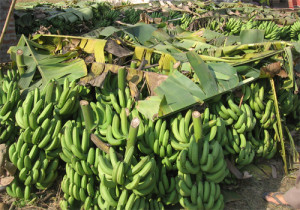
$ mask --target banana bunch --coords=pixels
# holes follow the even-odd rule
[[[169,10],[168,19],[168,20],[179,19],[175,21],[172,21],[173,25],[178,26],[176,25],[180,25],[181,21],[180,20],[182,16],[181,12],[172,10],[170,12]]]
[[[154,19],[157,18],[161,18],[163,22],[167,21],[168,18],[165,16],[160,12],[152,12],[149,16]]]
[[[57,157],[60,150],[60,133],[62,125],[62,122],[53,110],[55,105],[51,102],[47,105],[43,97],[39,96],[41,95],[38,88],[28,93],[24,101],[17,111],[15,117],[18,126],[21,127],[21,134],[18,138],[28,144],[37,146],[39,149],[44,150],[48,159],[53,159]]]
[[[3,75],[3,70],[0,71],[0,82],[8,81],[8,82],[12,81],[16,82],[19,81],[20,78],[18,70],[12,69],[11,70],[7,70],[5,75],[4,73]]]
[[[71,207],[75,207],[77,202],[83,203],[83,205],[84,209],[89,209],[93,207],[95,208],[93,209],[100,209],[96,207],[98,207],[97,198],[97,194],[98,190],[94,188],[96,187],[98,183],[94,175],[86,175],[88,174],[80,175],[72,166],[72,164],[67,163],[66,166],[66,174],[63,178],[61,185],[62,191],[64,192],[64,196],[65,200],[61,201],[60,205],[62,209],[68,209]]]
[[[187,174],[197,174],[201,172],[205,174],[206,180],[212,181],[218,183],[222,181],[228,172],[227,166],[224,157],[222,148],[218,142],[214,141],[211,145],[208,140],[203,140],[205,141],[197,144],[193,138],[190,144],[189,148],[181,151],[176,161],[177,167],[180,172]]]
[[[167,120],[158,119],[155,123],[151,120],[148,121],[148,125],[145,125],[145,130],[143,138],[142,137],[138,143],[138,147],[141,152],[145,154],[150,154],[154,153],[162,158],[167,157],[171,157],[173,154],[173,149],[169,142],[170,131],[167,127]]]
[[[11,120],[15,114],[16,108],[20,102],[20,90],[19,88],[16,80],[17,76],[13,73],[11,73],[15,71],[7,71],[7,75],[1,80],[2,84],[2,86],[0,89],[0,122],[5,122]]]
[[[281,40],[284,39],[284,40],[289,39],[290,39],[291,29],[291,25],[284,25],[286,26],[279,27],[279,35]]]
[[[185,30],[187,29],[194,19],[195,18],[188,15],[190,14],[184,13],[181,19],[181,23],[180,27]]]
[[[132,99],[129,87],[120,88],[120,81],[124,80],[126,79],[121,76],[123,75],[118,74],[118,76],[114,76],[110,74],[113,74],[109,72],[106,77],[104,81],[103,88],[96,88],[96,98],[101,104],[108,105],[112,105],[115,111],[119,114],[121,113],[121,108],[125,108],[129,109],[129,112],[134,104],[134,103],[133,99]]]
[[[126,189],[122,189],[106,188],[104,185],[100,184],[100,191],[99,195],[97,199],[100,209],[104,209],[111,208],[111,206],[117,206],[114,208],[119,209],[124,209],[128,210],[133,209],[138,209],[165,210],[164,206],[161,201],[157,199],[139,196],[133,193]],[[105,200],[104,197],[105,197],[110,195],[109,200]]]
[[[15,176],[15,178],[19,183],[23,182],[26,187],[25,190],[24,197],[27,201],[30,197],[30,193],[34,184],[37,189],[45,189],[51,186],[54,181],[58,175],[57,170],[59,163],[59,159],[55,157],[51,157],[46,154],[46,152],[40,149],[38,145],[32,144],[30,140],[31,136],[25,136],[24,133],[21,133],[20,137],[15,143],[10,146],[9,151],[9,158],[12,163],[17,167],[18,171]],[[19,197],[15,190],[13,185],[11,185],[12,188],[7,190],[9,194],[15,197]]]
[[[255,156],[255,151],[252,147],[251,143],[250,142],[245,140],[245,136],[240,135],[240,145],[238,146],[240,151],[239,152],[238,156],[235,161],[238,166],[242,166],[249,165],[253,160]],[[245,147],[244,144],[243,146],[244,142],[246,142]]]
[[[218,31],[219,30],[218,25],[219,27],[219,22],[217,20],[213,20],[209,22],[207,26],[207,28],[214,31]]]
[[[129,34],[123,33],[120,38],[122,38],[125,42],[134,43],[135,39],[134,41],[134,37],[133,39]]]
[[[236,185],[237,185],[237,179],[231,172],[229,173],[228,174],[223,181],[222,184],[231,185],[229,186]]]
[[[253,142],[252,140],[253,145],[254,145],[257,147],[256,152],[258,157],[262,157],[267,159],[271,159],[276,154],[277,150],[277,142],[279,138],[278,137],[276,133],[278,133],[278,131],[276,132],[272,132],[266,129],[261,129],[258,127],[254,130],[255,134],[255,139],[261,139],[261,141],[257,141]],[[277,127],[277,125],[275,123],[274,129],[278,128]],[[273,135],[274,137],[274,138],[272,137]]]
[[[14,179],[9,186],[6,187],[6,191],[9,196],[26,200],[27,202],[31,197],[31,188],[30,186],[26,186],[21,182],[17,179]]]
[[[297,21],[291,26],[290,31],[290,37],[294,39],[295,40],[299,40],[300,24],[300,22],[298,21]]]
[[[241,28],[243,24],[241,19],[231,18],[230,17],[226,23],[225,27],[225,31],[226,29],[225,35],[234,35],[240,33]]]
[[[256,123],[256,119],[253,117],[253,113],[251,109],[248,104],[244,104],[240,107],[234,102],[233,97],[229,95],[226,100],[227,100],[228,108],[223,103],[222,101],[212,104],[212,111],[219,116],[224,120],[226,125],[229,126],[233,127],[237,132],[241,134],[245,132],[253,130],[254,127]],[[245,95],[245,100],[248,96]],[[224,145],[226,144],[221,144]]]
[[[238,155],[238,159],[237,157],[236,162],[238,165],[246,165],[250,164],[253,160],[255,156],[255,151],[252,145],[253,143],[258,141],[252,136],[252,132],[251,131],[246,133],[238,133],[236,129],[232,128],[233,129],[228,129],[227,132],[228,144],[225,145],[226,154]]]
[[[125,156],[123,161],[119,161],[115,152],[111,146],[109,153],[109,155],[103,156],[100,155],[98,167],[99,177],[100,175],[101,184],[106,188],[114,188],[117,186],[124,186],[125,189],[133,191],[133,193],[139,196],[146,196],[152,193],[154,189],[158,173],[157,172],[158,168],[156,167],[156,163],[155,159],[148,156],[142,157],[139,162],[133,165],[134,161],[131,159],[135,159],[133,155],[134,151],[133,147],[126,152]],[[102,196],[107,202],[111,196]],[[116,206],[116,202],[109,202],[115,204],[111,206]]]
[[[252,20],[248,21],[244,24],[241,26],[241,30],[252,29],[256,28],[257,26],[257,21],[253,21]]]
[[[86,175],[90,176],[97,173],[97,167],[98,167],[97,163],[98,159],[97,160],[97,155],[99,155],[99,151],[95,150],[94,148],[90,146],[90,140],[88,132],[86,129],[83,129],[82,134],[81,133],[78,125],[74,122],[68,121],[64,127],[64,132],[61,138],[61,143],[62,151],[63,152],[59,153],[61,159],[67,163],[72,164],[70,165],[80,176]]]
[[[280,39],[280,29],[276,23],[272,21],[263,21],[258,27],[258,29],[263,30],[265,31],[264,36],[267,39],[272,40],[276,40]]]
[[[157,185],[155,190],[157,191],[156,193],[162,200],[164,204],[169,205],[173,205],[177,203],[178,203],[179,199],[178,194],[176,188],[176,178],[172,176],[169,176],[172,174],[168,173],[167,172],[167,167],[163,165],[163,166],[160,167],[160,175],[157,181],[156,185]]]
[[[128,116],[128,109],[126,108],[119,108],[121,109],[120,114],[113,112],[110,106],[106,105],[103,115],[99,114],[97,115],[99,115],[98,119],[103,119],[103,123],[101,125],[101,120],[98,121],[100,122],[98,125],[96,134],[103,140],[109,143],[110,145],[115,146],[121,146],[125,144],[129,133],[129,125],[131,121],[134,117],[138,117],[139,118],[141,123],[140,124],[138,131],[138,139],[141,139],[144,135],[144,130],[145,130],[142,119],[136,109],[132,110]],[[94,108],[96,111],[96,109],[100,110],[100,103],[97,103],[98,107]],[[146,155],[148,152],[144,150],[143,151]],[[142,152],[143,147],[139,147]],[[143,143],[139,143],[140,146]],[[92,107],[95,105],[91,105]]]
[[[1,78],[0,83],[2,83],[2,85],[0,89],[0,121],[0,144],[5,143],[9,145],[13,142],[15,137],[18,133],[16,130],[14,118],[15,113],[20,103],[20,91],[17,82],[19,78],[17,71],[13,70],[8,70],[6,75],[2,75],[1,74]],[[2,74],[2,70],[0,73]]]
[[[15,122],[11,120],[6,120],[8,121],[1,121],[0,124],[0,144],[4,143],[8,145],[15,141],[15,138],[18,133],[17,134],[16,129]]]
[[[210,109],[207,107],[204,111],[203,115],[203,120],[202,135],[204,136],[204,140],[212,141],[214,140],[218,142],[222,146],[226,144],[227,144],[228,140],[226,137],[225,132],[226,134],[226,121],[216,115],[217,114],[210,113]]]
[[[106,10],[103,15],[104,17],[104,19],[114,20],[118,18],[120,14],[120,11],[116,10]]]
[[[189,209],[224,209],[224,201],[223,196],[221,192],[219,184],[213,183],[215,182],[205,181],[203,182],[201,179],[197,178],[195,180],[189,175],[178,172],[178,177],[176,177],[176,185],[177,191],[179,195],[179,202],[184,208]]]
[[[299,102],[298,97],[296,94],[295,95],[291,89],[280,89],[278,92],[278,103],[280,107],[280,112],[284,115],[288,115],[294,111],[294,110],[298,108]]]
[[[124,13],[125,18],[124,16],[123,21],[123,22],[131,24],[137,24],[135,23],[139,22],[140,18],[140,14],[143,12],[140,10],[136,10],[132,8],[133,9],[126,9]]]
[[[263,128],[267,129],[269,128],[273,128],[273,124],[274,124],[276,119],[274,103],[272,99],[268,99],[266,105],[264,104],[265,94],[265,88],[263,84],[257,83],[252,83],[251,86],[251,96],[249,100],[249,104],[252,110],[255,111],[255,115],[257,119]]]
[[[292,127],[296,126],[296,127],[300,124],[298,123],[295,126],[294,122],[299,122],[300,116],[300,100],[299,95],[293,95],[293,108],[288,116],[286,116],[287,119],[286,120],[288,121],[288,125],[292,126]]]

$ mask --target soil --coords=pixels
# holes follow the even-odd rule
[[[62,2],[62,0],[44,0],[42,1],[41,2],[55,3]],[[36,2],[36,0],[17,0],[17,3],[25,3],[32,2]],[[65,1],[67,0],[63,0]]]

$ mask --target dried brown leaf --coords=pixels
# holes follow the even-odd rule
[[[139,93],[139,91],[136,84],[132,82],[129,81],[128,85],[129,84],[130,91],[132,98],[137,98],[137,97]]]
[[[12,176],[16,173],[17,169],[17,167],[12,163],[8,161],[6,161],[5,164],[4,168],[7,172],[8,174]]]
[[[168,77],[169,76],[165,75],[158,74],[154,72],[145,72],[145,76],[147,84],[148,87],[150,91],[150,95],[152,96],[156,95],[154,91],[155,88],[159,86],[162,82],[166,80]]]
[[[274,165],[271,165],[272,169],[272,176],[273,178],[277,178],[277,171]]]
[[[236,168],[232,162],[227,159],[226,160],[227,166],[230,172],[238,179],[243,179],[243,174]]]
[[[124,47],[120,46],[116,41],[112,40],[107,40],[105,47],[105,51],[107,51],[107,52],[112,54],[120,58],[126,57],[132,55],[133,53],[133,52]]]
[[[6,154],[7,150],[7,146],[4,144],[0,144],[0,176],[4,174],[4,165],[7,157]]]
[[[279,60],[278,62],[276,62],[269,64],[268,65],[261,68],[262,71],[267,75],[273,77],[278,74],[280,73],[281,69],[281,64]]]
[[[6,177],[1,177],[0,180],[0,186],[7,186],[14,180],[14,176],[8,176]]]

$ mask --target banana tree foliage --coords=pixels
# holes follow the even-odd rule
[[[237,43],[233,45],[217,47],[210,44],[218,38],[215,33],[210,35],[210,31],[202,30],[194,32],[182,32],[174,36],[162,36],[165,32],[161,29],[147,24],[140,24],[118,28],[110,27],[101,30],[96,34],[106,39],[55,35],[37,35],[30,40],[22,36],[17,46],[11,47],[10,52],[12,59],[16,62],[16,51],[21,48],[24,53],[24,60],[27,68],[18,85],[23,89],[42,86],[52,79],[60,81],[67,77],[71,80],[81,78],[82,84],[95,84],[99,85],[105,76],[100,77],[103,72],[111,71],[116,73],[121,66],[126,66],[128,74],[127,78],[133,97],[136,93],[136,88],[144,79],[150,90],[148,99],[138,101],[138,110],[150,118],[162,117],[198,104],[237,88],[260,77],[270,76],[270,73],[262,72],[261,69],[269,69],[270,64],[277,62],[282,64],[278,66],[287,72],[286,88],[296,88],[295,84],[293,68],[294,45],[283,41],[265,42],[246,44]],[[139,70],[129,67],[128,62],[133,60],[137,61],[137,68],[146,60],[146,65]],[[125,35],[132,37],[131,41],[122,42],[116,37]],[[246,31],[240,36],[249,36],[254,31]],[[36,83],[32,83],[33,78],[39,78]],[[151,77],[160,82],[151,82]],[[296,49],[300,48],[295,44]]]

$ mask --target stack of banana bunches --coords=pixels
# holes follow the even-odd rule
[[[101,87],[90,87],[80,86],[74,81],[65,80],[61,85],[56,81],[51,81],[41,90],[37,88],[20,94],[18,87],[18,72],[10,71],[3,77],[0,92],[1,107],[0,111],[1,127],[0,142],[9,145],[9,159],[17,168],[14,181],[6,188],[9,195],[28,202],[36,198],[36,191],[48,189],[54,184],[57,190],[60,185],[63,195],[59,205],[63,209],[81,208],[86,209],[160,209],[171,208],[175,205],[188,209],[224,209],[224,199],[219,185],[235,184],[236,180],[227,167],[225,159],[232,161],[239,169],[253,162],[255,158],[271,158],[277,153],[278,132],[273,98],[268,83],[263,80],[242,87],[239,96],[230,93],[206,104],[204,108],[186,110],[180,113],[153,121],[148,119],[137,111],[135,102],[126,83],[126,70],[121,68],[117,74],[109,73]],[[292,104],[299,103],[299,99],[291,91],[281,90],[282,110],[285,115],[299,116],[299,109],[290,108]],[[106,149],[99,148],[90,140],[93,135],[102,142]]]

